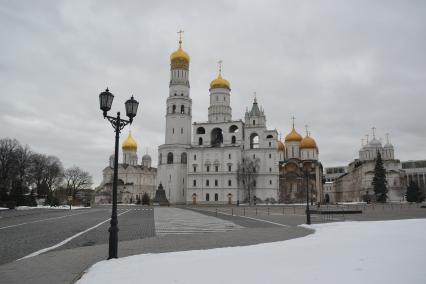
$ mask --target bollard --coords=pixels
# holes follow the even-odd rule
[[[218,215],[218,209],[216,207],[215,214],[217,218]]]

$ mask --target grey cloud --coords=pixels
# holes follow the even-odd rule
[[[169,54],[177,48],[176,30],[184,28],[184,47],[191,56],[190,78],[193,103],[193,121],[207,120],[208,84],[217,74],[217,60],[224,60],[224,76],[231,82],[233,117],[242,119],[246,107],[251,105],[254,90],[266,112],[269,126],[285,135],[290,129],[290,118],[294,113],[299,133],[307,123],[319,145],[321,158],[325,166],[346,164],[356,156],[362,138],[374,124],[383,138],[385,132],[390,132],[399,159],[424,159],[426,87],[426,37],[426,3],[422,1],[241,1],[72,1],[0,2],[0,34],[3,41],[0,56],[0,129],[1,137],[14,137],[38,150],[59,156],[66,166],[78,165],[90,171],[97,183],[113,149],[113,132],[98,110],[98,95],[107,85],[116,96],[113,111],[124,111],[124,101],[133,94],[141,101],[141,109],[131,130],[139,144],[140,157],[147,149],[156,163],[156,147],[164,141],[164,116],[169,77]],[[122,139],[128,132],[127,128],[122,134]]]

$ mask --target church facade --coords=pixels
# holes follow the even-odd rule
[[[370,142],[367,137],[366,143],[362,145],[359,151],[359,158],[349,163],[347,172],[339,177],[334,182],[334,188],[333,192],[327,193],[330,197],[331,202],[359,202],[368,200],[374,200],[374,192],[372,183],[374,175],[374,171],[377,155],[380,153],[386,173],[387,186],[388,190],[388,201],[400,202],[405,199],[406,184],[405,173],[399,160],[395,158],[394,146],[390,143],[388,137],[386,145],[382,145],[381,140],[376,138],[374,127],[373,129],[373,138]]]
[[[146,154],[142,158],[141,164],[138,164],[137,148],[137,144],[130,132],[122,145],[122,163],[119,163],[118,168],[118,174],[117,197],[118,203],[130,204],[135,203],[140,203],[144,194],[147,193],[150,198],[154,198],[155,192],[157,169],[151,166],[152,160],[150,156]],[[114,155],[111,155],[109,161],[109,166],[103,169],[103,178],[100,186],[96,188],[94,196],[94,202],[97,204],[111,203],[112,199],[112,192],[114,165]]]
[[[291,180],[290,174],[281,179],[281,168],[285,168],[284,172],[290,172],[290,166],[285,166],[292,163],[298,166],[304,160],[318,160],[318,149],[314,140],[308,135],[304,138],[288,139],[281,143],[276,129],[268,129],[266,122],[266,115],[255,97],[250,108],[246,110],[244,119],[233,119],[231,104],[231,85],[222,75],[221,66],[217,77],[210,83],[209,94],[208,120],[204,122],[192,122],[192,100],[190,96],[189,69],[190,57],[182,48],[182,41],[179,41],[179,48],[170,55],[171,68],[170,72],[169,93],[166,103],[166,115],[165,144],[158,146],[158,170],[157,183],[162,185],[170,202],[176,204],[232,204],[248,201],[249,196],[260,201],[284,201],[282,190],[288,186],[280,185],[280,182],[287,183]],[[256,162],[255,173],[256,179],[251,183],[252,191],[248,191],[242,184],[241,177],[242,159],[249,159]],[[313,179],[318,181],[321,175],[319,171],[315,170]],[[315,181],[312,190],[317,192],[321,186]],[[289,152],[285,152],[284,144],[288,145]],[[294,196],[290,194],[288,201],[292,201]],[[294,126],[291,134],[296,131]]]

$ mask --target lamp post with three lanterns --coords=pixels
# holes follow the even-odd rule
[[[131,98],[125,102],[126,115],[128,116],[129,120],[125,120],[120,117],[120,112],[117,112],[117,117],[109,116],[108,117],[107,113],[111,108],[114,96],[107,88],[104,92],[100,93],[99,98],[100,108],[103,112],[104,119],[108,119],[115,131],[115,141],[114,164],[113,182],[112,195],[113,196],[112,203],[112,211],[109,232],[109,252],[108,259],[117,258],[118,244],[118,235],[117,204],[117,191],[118,169],[119,133],[127,124],[131,124],[133,121],[133,119],[136,115],[139,103],[131,95]]]

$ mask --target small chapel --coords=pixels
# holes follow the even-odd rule
[[[155,190],[157,170],[155,167],[152,167],[152,158],[147,154],[143,155],[141,163],[139,163],[137,154],[138,148],[137,143],[130,132],[122,144],[122,161],[118,166],[118,174],[117,197],[118,203],[130,204],[135,203],[140,203],[144,194],[147,193],[150,198],[153,198],[155,194]],[[94,202],[98,204],[111,203],[112,199],[112,186],[114,167],[114,155],[110,155],[109,164],[103,171],[103,178],[101,184],[95,190]]]

